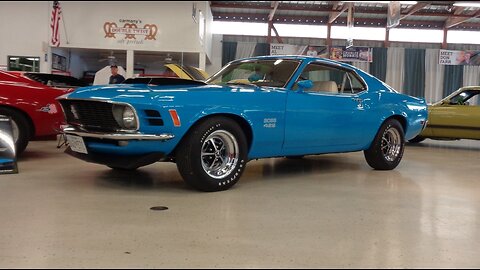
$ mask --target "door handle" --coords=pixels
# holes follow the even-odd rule
[[[359,108],[363,108],[363,99],[361,98],[352,98],[353,101],[357,102],[357,107]]]

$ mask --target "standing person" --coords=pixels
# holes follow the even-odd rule
[[[122,75],[118,74],[118,69],[117,65],[111,65],[111,75],[109,80],[109,84],[117,84],[122,83],[125,79]]]

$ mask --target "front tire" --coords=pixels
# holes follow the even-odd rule
[[[387,119],[381,127],[376,136],[369,149],[364,151],[364,155],[368,164],[373,168],[377,170],[392,170],[399,164],[403,156],[405,140],[404,139],[404,130],[400,123],[394,119]]]
[[[32,130],[29,122],[27,118],[21,113],[15,110],[7,108],[0,108],[0,115],[4,115],[9,116],[12,120],[12,125],[13,137],[15,144],[16,152],[17,156],[21,154],[26,148],[32,135]]]
[[[194,126],[186,136],[180,143],[176,153],[176,161],[178,170],[187,184],[199,190],[209,192],[226,190],[236,184],[244,170],[247,160],[247,155],[248,147],[246,137],[241,128],[236,122],[228,118],[222,117],[212,117]]]

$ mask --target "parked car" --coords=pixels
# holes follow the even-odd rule
[[[192,66],[184,66],[177,64],[166,64],[165,67],[167,71],[167,75],[168,74],[172,77],[176,77],[184,79],[189,79],[194,80],[205,81],[209,77],[207,73],[203,70]]]
[[[74,88],[88,85],[73,77],[61,75],[41,73],[8,72],[0,71],[0,114],[8,116],[12,119],[13,133],[16,146],[17,155],[23,152],[31,139],[54,135],[60,133],[60,123],[64,122],[64,116],[60,106],[56,100],[57,97],[72,91]]]
[[[475,139],[480,140],[480,107],[478,101],[470,103],[475,97],[480,98],[480,86],[468,86],[459,89],[443,99],[435,103],[428,107],[429,114],[427,128],[409,142],[416,143],[420,142],[428,138],[442,140]]]
[[[130,170],[159,161],[174,161],[186,183],[200,190],[207,191],[227,190],[238,181],[248,161],[261,158],[310,155],[328,153],[363,151],[369,165],[378,170],[390,170],[398,165],[403,156],[404,140],[413,138],[421,132],[427,120],[427,108],[425,100],[400,94],[376,78],[350,65],[325,59],[303,56],[266,56],[239,60],[231,62],[205,82],[171,78],[141,78],[127,79],[124,84],[105,87],[92,87],[80,88],[59,100],[66,114],[66,120],[70,126],[64,129],[69,145],[66,152],[83,160],[106,165],[114,169]]]

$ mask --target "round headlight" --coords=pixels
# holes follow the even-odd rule
[[[132,129],[136,128],[137,124],[137,123],[134,111],[129,107],[127,106],[125,106],[122,114],[123,126],[128,129]]]

